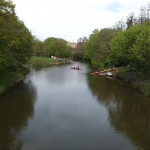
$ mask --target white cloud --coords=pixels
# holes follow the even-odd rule
[[[87,36],[91,34],[93,30],[97,28],[100,29],[106,27],[110,27],[116,23],[119,20],[124,17],[128,16],[130,12],[137,11],[143,5],[147,5],[148,0],[125,0],[127,1],[121,0],[104,0],[106,1],[98,0],[13,0],[14,4],[16,4],[16,10],[17,14],[21,20],[23,20],[26,25],[32,32],[35,35],[40,39],[43,40],[51,36],[55,37],[59,37],[71,41],[76,41],[80,37]]]

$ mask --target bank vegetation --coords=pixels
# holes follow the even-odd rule
[[[98,29],[93,30],[92,34],[90,35],[88,39],[85,37],[79,39],[77,45],[76,52],[74,56],[75,59],[79,59],[81,58],[86,60],[92,64],[92,65],[100,70],[107,68],[114,67],[118,68],[115,74],[116,77],[124,80],[132,84],[136,88],[141,91],[146,95],[150,96],[150,2],[147,6],[142,6],[139,12],[139,16],[137,16],[133,13],[130,14],[125,21],[121,20],[114,25],[114,26],[110,28],[106,28],[98,30]]]
[[[58,58],[71,58],[77,60],[85,60],[90,63],[99,70],[112,67],[118,68],[115,74],[116,77],[124,80],[132,84],[136,88],[143,92],[150,97],[150,4],[141,7],[137,17],[133,12],[127,17],[125,21],[121,20],[116,23],[113,27],[100,29],[94,29],[92,33],[87,37],[80,37],[77,42],[77,46],[75,48],[70,46],[66,40],[60,38],[50,37],[41,42],[36,36],[33,36],[29,30],[21,20],[17,16],[15,12],[15,5],[10,1],[4,0],[0,0],[0,80],[0,93],[6,89],[7,87],[20,80],[27,74],[27,70],[23,67],[25,63],[34,62],[54,62],[50,58],[51,56],[55,56]]]

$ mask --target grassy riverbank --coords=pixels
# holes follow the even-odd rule
[[[70,63],[72,61],[70,59],[66,58],[56,58],[56,60],[46,57],[32,57],[29,61],[30,64],[36,64],[40,63],[43,64],[41,63],[45,64],[49,64],[53,65],[62,64]]]
[[[11,87],[15,86],[18,82],[22,81],[29,72],[29,69],[28,69],[24,67],[20,68],[19,68],[14,71],[4,73],[0,73],[0,94],[4,93],[5,91]],[[50,58],[40,57],[32,57],[29,61],[29,63],[42,63],[57,64],[58,62]]]
[[[48,63],[53,64],[58,62],[52,59],[47,57],[32,57],[29,62],[30,63]]]
[[[150,73],[145,73],[145,74],[141,72],[138,72],[138,71],[127,68],[117,68],[114,73],[115,77],[116,77],[130,83],[133,87],[137,89],[141,92],[145,94],[143,95],[150,96]]]
[[[18,69],[13,72],[9,72],[1,74],[0,75],[0,94],[4,93],[6,90],[15,85],[19,82],[22,81],[29,72],[30,71],[26,68],[20,68]]]

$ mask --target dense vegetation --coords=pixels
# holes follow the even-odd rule
[[[16,70],[16,69],[24,64],[28,59],[31,53],[32,43],[32,37],[30,32],[26,27],[23,22],[19,20],[15,13],[15,5],[13,5],[11,1],[0,0],[0,74],[5,72],[12,71]]]
[[[111,44],[111,48],[110,59],[114,65],[119,66],[129,66],[133,68],[138,69],[145,71],[147,70],[148,71],[150,67],[150,21],[148,21],[142,24],[138,24],[132,27],[125,31],[120,32],[112,41]]]
[[[121,19],[114,27],[110,28],[105,28],[100,30],[96,29],[95,29],[89,37],[89,39],[85,40],[84,41],[85,37],[78,40],[77,46],[77,50],[78,54],[80,51],[80,56],[85,59],[87,60],[96,67],[101,68],[105,68],[111,66],[124,67],[128,66],[133,68],[135,69],[139,69],[142,71],[148,71],[150,67],[150,61],[149,57],[150,51],[150,4],[146,6],[141,7],[139,14],[141,14],[137,17],[135,17],[133,13],[128,16],[126,22],[123,22]]]
[[[113,66],[120,67],[124,67],[128,66],[142,71],[148,71],[150,68],[150,54],[150,14],[150,4],[148,4],[148,6],[143,7],[146,9],[141,8],[140,16],[136,18],[132,13],[127,19],[127,20],[125,24],[124,22],[119,22],[114,26],[116,27],[109,28],[105,28],[100,30],[96,29],[93,31],[88,40],[84,46],[85,47],[83,53],[83,58],[89,61],[96,67],[100,68],[104,68]]]
[[[25,25],[17,16],[15,12],[15,5],[11,2],[13,1],[4,0],[0,0],[0,93],[1,93],[6,89],[16,82],[21,81],[28,72],[23,66],[29,59],[32,55],[37,56],[42,56],[49,57],[52,55],[59,57],[70,57],[72,52],[70,47],[68,46],[66,41],[62,39],[56,38],[50,37],[52,38],[48,38],[43,42],[37,39],[31,35],[31,33]],[[50,59],[49,59],[45,61],[52,62],[54,61]],[[43,62],[42,58],[39,60]],[[36,61],[40,59],[38,59],[37,59],[33,61]]]
[[[128,16],[126,22],[123,22],[121,19],[113,28],[105,28],[100,30],[96,29],[93,31],[88,40],[80,40],[77,44],[77,48],[76,52],[81,58],[86,60],[90,62],[93,66],[101,70],[105,68],[114,67],[120,68],[116,70],[116,76],[122,79],[130,82],[136,87],[140,88],[140,90],[145,92],[148,95],[150,95],[150,83],[149,79],[150,73],[150,3],[146,6],[141,7],[140,12],[138,17],[135,17],[133,13]],[[82,39],[84,38],[79,38]]]
[[[32,48],[32,36],[30,32],[26,27],[23,22],[19,20],[15,13],[15,5],[10,1],[0,0],[0,93],[2,93],[2,92],[13,84],[19,81],[23,80],[24,76],[28,73],[27,69],[26,69],[22,67],[27,61],[31,54]]]
[[[55,56],[63,58],[67,58],[71,56],[72,50],[72,48],[67,45],[67,41],[63,40],[65,39],[50,37],[44,40],[43,42],[39,40],[34,37],[33,44],[33,49],[32,54],[35,56],[42,56],[46,57]]]
[[[94,66],[102,68],[107,67],[107,65],[109,65],[108,61],[108,57],[110,53],[110,43],[112,39],[117,33],[118,31],[114,29],[110,29],[112,28],[108,29],[104,29],[98,30],[99,29],[94,30],[92,34],[90,36],[89,40],[87,44],[87,48],[84,54],[84,58],[90,61]]]
[[[0,78],[5,74],[19,70],[26,63],[31,56],[35,56],[46,57],[55,56],[63,58],[67,58],[71,57],[76,60],[83,59],[91,63],[95,67],[101,69],[112,67],[121,67],[121,72],[118,72],[118,75],[128,81],[135,81],[137,86],[137,81],[142,85],[139,81],[144,80],[148,81],[150,73],[150,8],[150,3],[146,6],[141,7],[140,12],[138,17],[135,17],[133,13],[128,16],[126,21],[124,23],[121,19],[113,28],[105,28],[100,30],[96,29],[92,32],[89,38],[85,37],[78,39],[76,48],[71,48],[65,40],[60,38],[50,37],[42,41],[31,35],[30,31],[27,28],[22,21],[21,22],[15,13],[15,5],[10,1],[4,0],[0,0]],[[148,92],[150,90],[149,81],[146,88]]]

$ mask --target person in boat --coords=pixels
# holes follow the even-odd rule
[[[75,68],[79,70],[79,66],[78,66]]]

